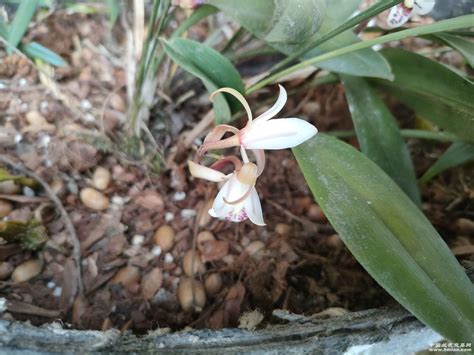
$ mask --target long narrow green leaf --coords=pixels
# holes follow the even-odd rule
[[[402,2],[402,0],[381,0],[376,3],[364,11],[343,23],[343,24],[324,34],[317,37],[314,41],[310,41],[292,53],[284,60],[274,67],[273,72],[275,72],[305,54],[313,48],[315,48],[338,35],[352,28],[360,23],[369,19],[389,8],[390,8]],[[332,4],[334,8],[344,6],[343,4]],[[326,16],[330,16],[332,15],[329,10],[332,6],[329,6]]]
[[[38,0],[29,0],[25,1],[22,1],[19,6],[14,19],[10,26],[8,35],[7,39],[12,47],[17,47],[26,31],[33,17],[36,10],[38,4]],[[7,51],[11,54],[12,49],[8,48]]]
[[[401,101],[416,111],[419,116],[431,121],[440,127],[459,136],[465,140],[474,141],[474,84],[443,65],[437,62],[411,52],[387,48],[381,52],[391,65],[395,77],[395,81],[375,80],[378,84],[383,85],[384,89],[394,95]]]
[[[416,177],[412,161],[409,152],[394,118],[383,102],[377,95],[367,82],[362,78],[347,76],[341,76],[346,91],[346,95],[355,128],[362,152],[383,169],[405,192],[419,207],[421,205],[420,194],[418,189]]]
[[[312,58],[290,67],[275,74],[267,77],[256,84],[247,89],[246,93],[249,94],[265,86],[270,83],[304,68],[341,56],[352,52],[393,41],[401,40],[405,38],[458,29],[471,26],[474,21],[474,15],[467,15],[452,19],[446,20],[428,25],[420,26],[386,35],[370,40],[350,45]]]
[[[29,43],[20,45],[19,49],[23,52],[28,56],[34,59],[39,59],[45,62],[58,67],[64,67],[68,65],[60,56],[49,49],[36,42],[31,42]]]
[[[391,179],[374,163],[352,147],[334,138],[319,133],[316,137],[293,150],[302,171],[315,197],[333,226],[362,266],[399,302],[423,322],[450,340],[461,342],[474,342],[474,287],[462,268],[442,239],[423,214]]]
[[[165,51],[173,61],[185,70],[202,80],[208,91],[212,92],[222,87],[230,87],[242,93],[244,92],[244,85],[238,72],[229,60],[213,49],[198,42],[180,38],[175,38],[168,40],[160,39]],[[223,94],[218,94],[214,101],[214,105],[216,121],[220,123],[230,121],[232,112],[237,112],[239,108],[238,103],[231,98],[225,98]]]
[[[474,144],[470,143],[462,142],[456,142],[451,145],[441,157],[428,169],[420,179],[420,182],[424,184],[431,180],[434,177],[444,171],[450,168],[458,166],[470,161],[474,161]]]
[[[474,67],[474,42],[470,40],[464,38],[460,36],[456,36],[448,33],[440,33],[435,35],[437,37],[447,44],[461,53],[464,57],[471,67]]]

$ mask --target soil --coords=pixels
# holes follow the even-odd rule
[[[168,159],[166,168],[157,169],[152,154],[137,160],[117,148],[118,130],[123,126],[127,109],[125,66],[121,30],[111,32],[105,16],[57,11],[31,29],[29,38],[38,41],[63,56],[71,65],[55,72],[55,82],[45,80],[31,62],[17,54],[3,55],[0,64],[0,134],[0,154],[45,180],[59,198],[69,217],[80,245],[79,269],[74,252],[74,239],[69,232],[68,222],[43,188],[9,191],[5,184],[0,184],[1,200],[13,208],[2,218],[6,220],[28,221],[39,216],[47,230],[49,242],[39,251],[26,251],[16,244],[0,245],[0,296],[8,301],[1,319],[27,320],[35,325],[60,321],[65,327],[105,330],[115,328],[141,334],[157,328],[192,328],[256,327],[281,320],[272,317],[272,311],[279,309],[309,315],[318,313],[339,314],[389,305],[395,302],[361,267],[346,248],[314,200],[290,151],[269,152],[266,171],[256,185],[262,200],[266,227],[257,227],[248,222],[237,224],[209,218],[206,211],[217,191],[216,185],[189,177],[186,164],[198,146],[182,147],[183,135],[197,125],[210,107],[205,89],[182,74],[167,90],[170,97],[188,98],[167,103],[165,94],[160,94],[151,115],[151,132]],[[467,261],[474,253],[473,211],[474,187],[472,172],[468,166],[444,173],[423,189],[424,211],[459,258]],[[307,119],[323,132],[353,129],[342,87],[335,83],[298,91],[290,97],[282,117],[293,115]],[[183,310],[177,297],[178,284],[186,277],[185,254],[193,250],[193,240],[203,231],[211,232],[215,240],[199,243],[195,257],[204,260],[204,268],[197,279],[204,282],[211,277],[223,283],[206,287],[205,307],[199,312]],[[86,206],[80,196],[82,189],[95,186],[94,173],[99,165],[110,173],[111,181],[101,192],[110,206],[100,211]],[[419,177],[446,148],[446,144],[408,140]],[[415,128],[420,121],[406,108],[388,101],[403,128]],[[172,244],[169,252],[156,245],[155,232],[164,225],[172,227]],[[276,98],[276,90],[249,97],[252,108]],[[26,279],[18,278],[18,270],[27,260],[38,260]],[[300,87],[301,79],[284,84],[289,91]],[[13,174],[24,174],[13,166],[0,163]],[[245,66],[252,66],[252,61],[245,61]]]

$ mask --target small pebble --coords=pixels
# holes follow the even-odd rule
[[[58,297],[60,297],[62,293],[62,287],[55,287],[53,291],[53,296]]]
[[[206,268],[205,264],[201,260],[201,256],[199,252],[190,250],[183,256],[182,265],[184,273],[188,276],[198,276],[206,272]]]
[[[6,262],[0,262],[0,280],[4,280],[9,278],[11,275],[14,269],[12,265],[10,263]]]
[[[217,273],[213,273],[206,277],[204,282],[204,286],[208,294],[213,295],[217,294],[222,288],[223,283],[221,275]]]
[[[157,257],[161,255],[162,254],[162,250],[160,246],[156,246],[152,248],[151,252],[153,256]]]
[[[13,209],[13,208],[12,204],[8,201],[2,200],[0,200],[0,219],[9,215]]]
[[[172,197],[173,201],[183,201],[186,197],[186,193],[184,192],[175,192]]]
[[[171,226],[166,225],[162,225],[164,226],[159,227],[155,233],[154,237],[154,241],[156,245],[160,247],[163,252],[167,252],[173,248],[174,243],[175,233]]]
[[[137,246],[139,246],[143,244],[145,240],[145,236],[141,235],[134,235],[132,239],[132,245]]]
[[[212,233],[208,231],[201,231],[197,236],[197,248],[201,251],[202,251],[205,243],[209,241],[215,241],[216,239]]]
[[[210,201],[209,199],[200,211],[199,220],[198,224],[200,228],[207,226],[210,222],[212,218],[209,214],[208,212],[212,207],[214,200],[211,199]]]
[[[163,275],[162,271],[158,268],[154,268],[143,277],[141,282],[143,295],[146,300],[151,300],[155,295],[162,285],[163,281]]]
[[[11,276],[14,283],[19,283],[28,281],[41,273],[43,265],[42,260],[38,259],[31,259],[19,265],[15,268]]]
[[[197,211],[193,209],[182,209],[181,212],[181,217],[184,219],[189,219],[195,217],[197,213]]]
[[[172,221],[174,218],[174,214],[170,212],[166,212],[165,215],[165,221],[168,222]]]
[[[107,189],[110,183],[111,179],[111,174],[108,170],[104,168],[99,166],[95,170],[93,174],[93,178],[92,179],[94,187],[99,190],[103,190]]]
[[[471,220],[466,218],[460,218],[455,221],[455,226],[457,231],[462,234],[470,235],[474,235],[474,221]]]
[[[200,312],[202,311],[205,305],[206,301],[206,295],[205,290],[201,282],[186,277],[182,278],[179,284],[177,292],[178,299],[182,309],[187,312],[191,311]]]
[[[21,191],[21,186],[20,186],[16,184],[12,181],[2,181],[4,182],[0,182],[0,193],[2,194],[6,194],[10,195],[17,194]]]
[[[254,241],[249,244],[245,247],[245,251],[252,257],[258,260],[261,259],[264,253],[265,249],[265,245],[263,242],[259,241]]]
[[[283,223],[278,223],[275,228],[275,232],[281,236],[285,236],[288,235],[291,229],[292,228],[288,225]]]
[[[98,191],[94,189],[90,188],[83,188],[80,193],[80,198],[84,205],[89,208],[95,210],[99,211],[106,210],[109,206],[109,199],[105,195]]]
[[[26,114],[25,118],[29,125],[34,126],[43,126],[48,125],[46,118],[37,111],[30,111]]]
[[[317,222],[325,222],[326,220],[325,214],[324,213],[320,206],[316,205],[317,204],[312,204],[309,208],[307,214],[310,219]]]
[[[51,281],[49,282],[48,282],[46,286],[51,289],[53,289],[55,286],[56,288],[56,286],[55,282]]]
[[[170,253],[166,253],[164,257],[164,261],[166,264],[170,264],[174,262],[174,258]]]
[[[124,267],[118,271],[112,279],[112,283],[116,284],[120,284],[124,286],[128,290],[134,290],[140,279],[140,272],[138,268],[134,266],[130,265]]]

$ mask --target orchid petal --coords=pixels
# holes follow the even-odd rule
[[[206,136],[203,143],[214,142],[219,141],[227,132],[231,132],[235,134],[239,133],[238,129],[232,126],[228,125],[221,124],[213,128]]]
[[[213,204],[212,209],[216,217],[222,218],[225,217],[234,211],[238,206],[227,204],[225,200],[229,201],[233,201],[237,200],[243,196],[247,191],[249,189],[249,185],[243,184],[238,180],[236,174],[233,174],[229,179],[222,187],[216,197]]]
[[[279,84],[280,92],[278,98],[274,105],[268,110],[263,113],[254,120],[254,122],[259,121],[266,121],[272,118],[278,114],[282,109],[286,103],[287,101],[287,93],[283,86]]]
[[[275,119],[267,121],[259,121],[254,123],[249,130],[245,131],[241,138],[242,145],[247,149],[264,149],[271,150],[291,148],[300,144],[314,136],[318,131],[313,125],[301,119],[295,118],[286,118],[284,119]]]
[[[231,88],[226,87],[217,90],[213,92],[210,96],[210,100],[212,101],[214,97],[217,93],[221,93],[224,92],[230,94],[240,101],[244,108],[247,114],[249,122],[253,121],[252,120],[252,113],[250,107],[248,103],[242,94],[236,90]]]
[[[250,221],[257,225],[261,226],[265,226],[265,222],[264,222],[260,199],[257,192],[255,188],[252,188],[250,195],[244,202],[244,209],[247,214]]]
[[[420,15],[425,15],[431,12],[435,6],[436,2],[435,0],[415,0],[414,3],[413,10],[415,14]]]
[[[191,175],[197,178],[201,178],[207,180],[215,182],[221,182],[227,180],[227,178],[225,174],[221,172],[211,168],[195,163],[191,161],[188,161],[188,164]]]
[[[389,28],[395,28],[403,26],[403,25],[409,21],[413,14],[413,9],[407,7],[403,4],[399,4],[399,5],[392,7],[387,18],[387,22],[386,23]]]

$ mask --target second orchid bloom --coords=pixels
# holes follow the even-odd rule
[[[273,150],[291,148],[296,146],[313,137],[318,131],[313,125],[299,118],[283,118],[273,119],[283,108],[287,100],[287,94],[284,88],[280,85],[279,97],[273,106],[255,119],[245,98],[237,91],[231,88],[223,88],[218,90],[211,95],[211,100],[217,93],[227,93],[232,95],[241,102],[246,111],[248,120],[246,126],[239,130],[231,125],[218,125],[207,135],[202,145],[199,149],[194,162],[190,161],[189,166],[191,175],[223,184],[215,199],[209,214],[214,217],[235,222],[240,222],[248,219],[257,225],[265,225],[259,196],[255,187],[256,181],[265,167],[265,159],[264,150]],[[202,157],[210,150],[222,149],[240,146],[243,164],[236,156],[225,156],[209,167],[198,164]],[[255,157],[255,164],[250,161],[246,150],[251,150]],[[230,163],[233,167],[233,171],[227,175],[222,172]],[[232,133],[230,137],[224,139],[225,133]]]

